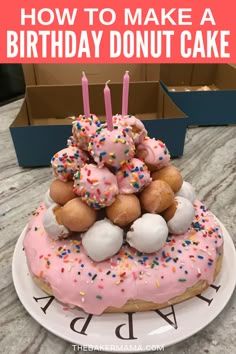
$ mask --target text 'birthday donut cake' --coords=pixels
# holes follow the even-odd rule
[[[166,146],[162,141],[150,138],[141,120],[133,116],[125,114],[122,106],[122,115],[109,116],[106,98],[107,123],[102,123],[96,116],[89,113],[89,108],[85,109],[86,114],[73,119],[72,135],[68,140],[68,147],[55,154],[51,162],[55,178],[51,184],[44,201],[35,212],[28,226],[23,243],[30,273],[37,285],[47,293],[53,295],[60,301],[70,306],[77,306],[89,313],[98,315],[104,312],[143,311],[160,308],[185,300],[199,294],[211,284],[220,270],[223,254],[223,238],[221,229],[213,215],[196,197],[193,187],[183,179],[178,169],[170,164],[170,155]]]

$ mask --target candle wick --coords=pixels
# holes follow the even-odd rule
[[[83,71],[82,70],[82,75],[85,76],[85,72]]]
[[[129,74],[129,71],[127,69],[126,74]]]
[[[106,87],[111,80],[109,80],[105,83]]]

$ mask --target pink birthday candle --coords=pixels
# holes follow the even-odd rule
[[[128,113],[128,104],[129,86],[129,75],[127,70],[123,78],[123,85],[122,102],[122,116],[126,116]]]
[[[82,82],[82,89],[83,103],[84,113],[85,117],[89,117],[90,115],[89,95],[88,85],[88,81],[84,72],[83,71]]]
[[[112,114],[111,97],[110,88],[109,90],[108,84],[110,80],[106,82],[104,90],[105,109],[106,113],[106,117],[107,127],[109,131],[112,131],[113,129]]]

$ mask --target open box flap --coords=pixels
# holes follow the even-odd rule
[[[112,82],[122,82],[125,71],[129,71],[131,82],[135,81],[147,81],[148,77],[152,77],[151,81],[158,81],[160,76],[160,64],[24,64],[23,68],[26,86],[37,85],[57,85],[80,84],[81,82],[82,71],[85,71],[90,84],[91,83],[104,83],[109,80]]]
[[[71,119],[66,117],[77,116],[83,112],[82,91],[81,85],[73,85],[51,86],[31,86],[27,87],[26,95],[26,99],[30,121],[31,125],[62,124],[71,124]],[[130,84],[129,97],[129,113],[138,117],[144,120],[167,118],[185,118],[185,116],[171,100],[162,88],[158,82],[135,82]],[[90,84],[89,89],[90,97],[96,97],[96,99],[91,99],[90,104],[91,112],[97,115],[101,120],[105,121],[104,88],[104,84]],[[113,114],[117,114],[121,113],[122,97],[122,83],[110,84]]]

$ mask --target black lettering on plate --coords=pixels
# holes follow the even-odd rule
[[[120,339],[125,340],[133,340],[138,338],[136,337],[134,337],[133,326],[133,313],[127,313],[128,317],[128,336],[125,337],[121,335],[121,328],[127,325],[127,323],[124,323],[120,325],[118,325],[115,331],[116,336]]]
[[[166,314],[165,314],[159,310],[153,310],[160,316],[169,324],[175,329],[179,328],[178,327],[177,323],[176,318],[174,307],[172,304],[170,307],[171,308],[171,312],[170,312]],[[169,316],[173,316],[173,322],[169,317]]]
[[[87,335],[86,331],[89,324],[93,316],[92,314],[89,314],[81,330],[81,331],[76,330],[75,327],[76,323],[80,320],[84,320],[86,318],[84,317],[77,317],[72,320],[70,324],[70,328],[75,332],[80,334]]]
[[[46,314],[46,312],[48,308],[51,304],[55,298],[54,296],[44,296],[46,297],[42,297],[38,298],[34,297],[33,298],[37,303],[40,300],[45,299],[49,299],[49,300],[44,307],[40,307],[45,314]]]
[[[208,303],[208,306],[210,306],[210,305],[213,300],[213,298],[209,299],[205,297],[200,294],[201,295],[197,295],[195,296],[202,300]]]
[[[221,286],[222,285],[216,286],[213,284],[212,284],[209,286],[216,290],[217,293],[220,288]]]
[[[210,306],[213,300],[213,298],[209,299],[206,297],[200,294],[195,296],[202,300],[208,303],[208,306]],[[220,288],[221,286],[222,285],[216,286],[213,284],[211,284],[210,287],[212,287],[217,293]]]

